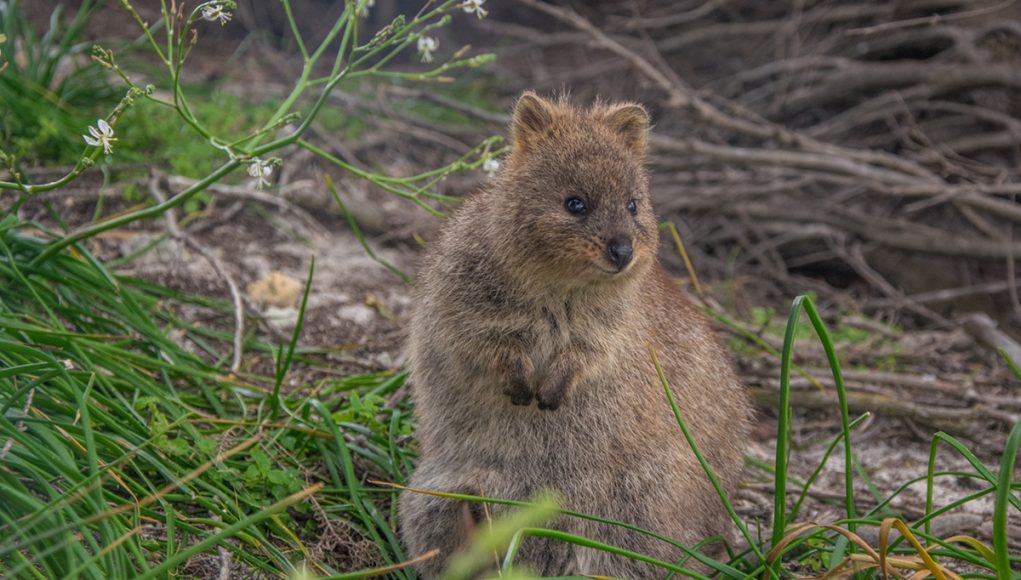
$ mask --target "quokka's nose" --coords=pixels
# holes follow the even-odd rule
[[[630,262],[633,256],[633,249],[630,239],[621,239],[619,238],[610,240],[607,245],[607,253],[609,261],[620,271],[624,269]]]

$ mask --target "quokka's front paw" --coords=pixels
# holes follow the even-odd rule
[[[533,393],[529,390],[527,388],[523,390],[513,385],[504,390],[504,394],[509,396],[513,405],[525,406],[530,405],[533,398]]]
[[[538,402],[538,408],[542,410],[555,410],[559,408],[574,382],[574,374],[566,370],[559,373],[555,373],[551,376],[540,386],[536,395]]]
[[[537,405],[540,410],[554,410],[558,409],[562,401],[562,397],[551,397],[547,398],[539,398],[538,401],[538,405]]]
[[[533,391],[530,385],[533,369],[531,363],[526,359],[520,359],[513,364],[510,375],[510,381],[503,393],[509,396],[513,405],[530,405],[534,395]]]

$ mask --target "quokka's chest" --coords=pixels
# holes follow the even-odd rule
[[[603,313],[586,311],[568,303],[561,305],[548,305],[537,308],[530,317],[524,337],[524,346],[536,370],[541,372],[549,367],[558,357],[569,357],[575,361],[586,360],[593,364],[613,353],[622,339],[621,333],[622,329],[618,321]]]
[[[560,308],[546,306],[535,309],[528,317],[528,323],[523,336],[524,348],[536,370],[544,370],[554,361],[557,356],[562,356],[574,348],[580,337],[580,329],[573,328],[566,308]]]

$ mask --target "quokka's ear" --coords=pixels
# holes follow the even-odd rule
[[[531,91],[525,91],[517,101],[514,111],[510,134],[514,153],[530,150],[537,142],[543,138],[553,123],[553,111],[550,103]]]
[[[602,121],[611,131],[620,137],[625,145],[635,154],[640,157],[645,155],[647,143],[650,121],[648,113],[641,105],[628,103],[614,108],[605,114]]]

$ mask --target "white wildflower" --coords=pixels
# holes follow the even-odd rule
[[[493,158],[489,158],[484,161],[482,168],[484,172],[486,172],[490,178],[494,177],[496,173],[500,167],[500,162]]]
[[[433,61],[433,54],[438,48],[439,42],[436,38],[430,37],[420,37],[417,42],[417,49],[420,55],[421,61],[424,63],[429,63]]]
[[[219,21],[222,27],[228,22],[229,22],[232,16],[229,10],[225,9],[222,5],[215,5],[211,6],[206,6],[202,8],[201,15],[202,19],[209,21]]]
[[[103,147],[104,153],[108,155],[112,153],[112,142],[118,140],[113,136],[114,132],[111,126],[103,119],[99,119],[95,127],[89,125],[88,129],[89,135],[82,135],[87,144],[94,147]]]
[[[249,175],[256,180],[255,185],[257,189],[262,189],[270,184],[269,178],[272,173],[272,163],[256,158],[249,165],[247,170]]]
[[[465,2],[461,5],[464,11],[470,14],[475,13],[479,19],[484,18],[489,12],[481,7],[487,0],[465,0]]]
[[[357,16],[362,17],[367,17],[369,13],[369,9],[375,6],[376,0],[365,0],[365,2],[358,8],[357,12]]]
[[[63,366],[65,370],[73,370],[74,368],[74,364],[72,360],[70,359],[63,359],[62,362]]]

